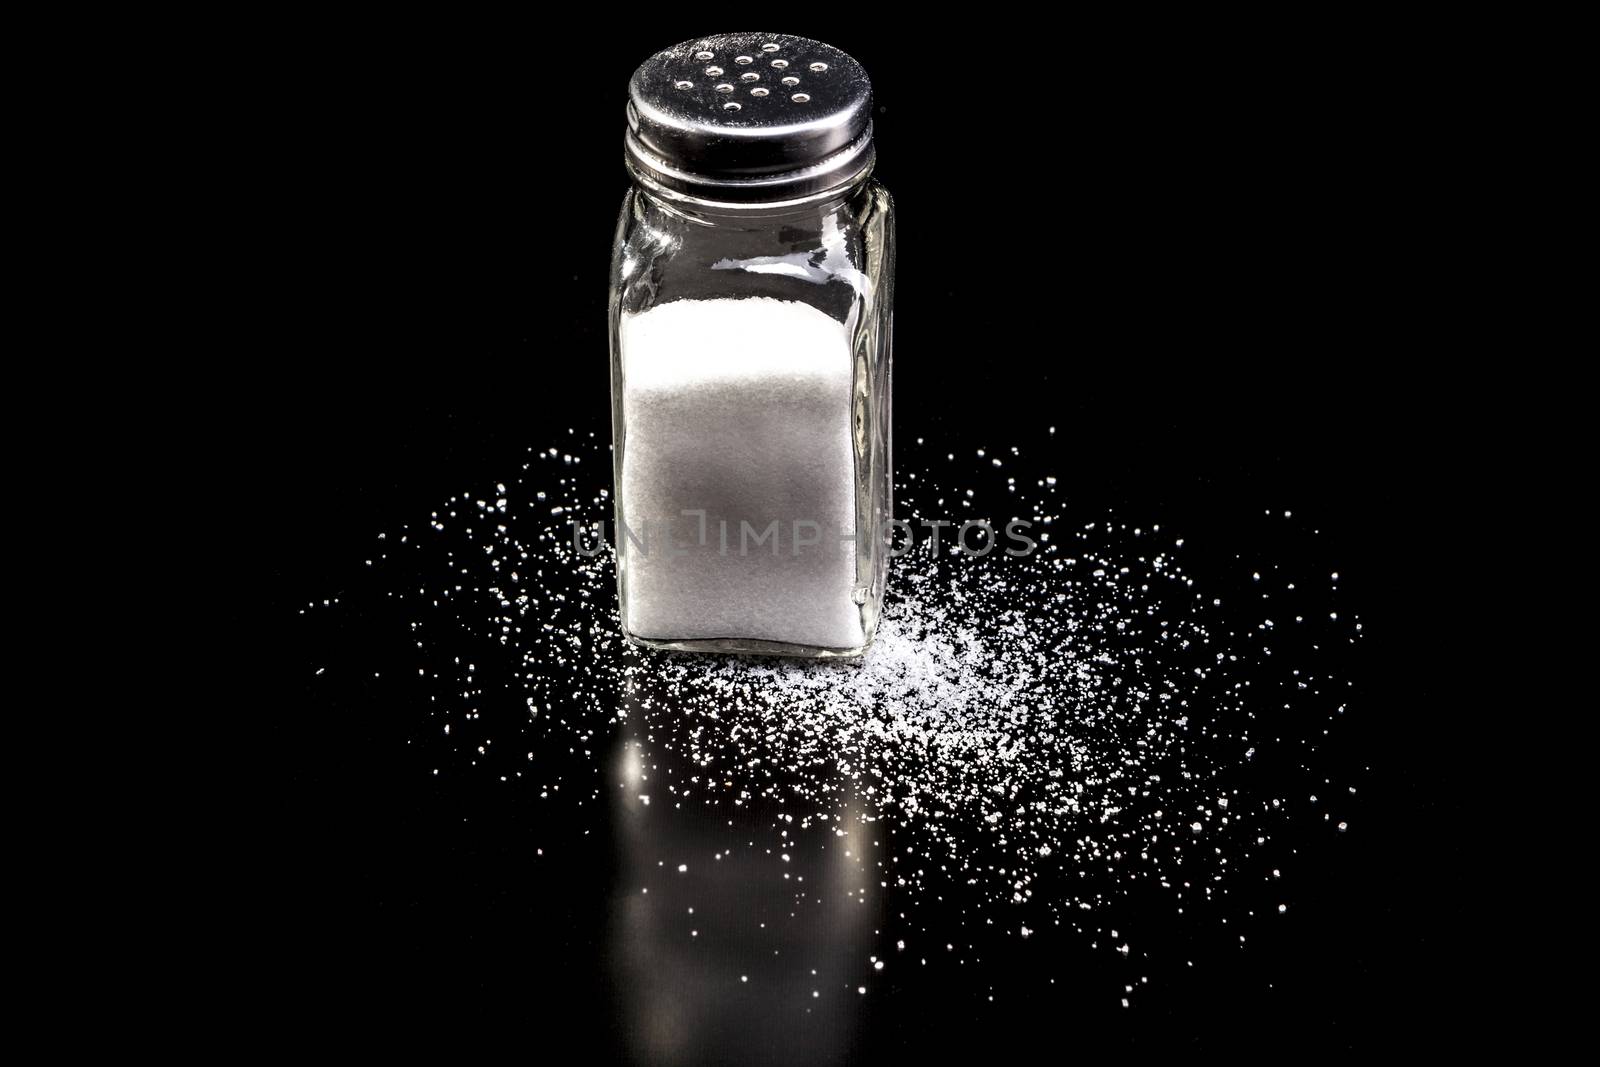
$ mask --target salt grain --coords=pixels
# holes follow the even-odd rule
[[[1089,949],[1122,953],[1152,894],[1165,894],[1185,922],[1230,921],[1222,906],[1237,879],[1267,885],[1283,873],[1256,860],[1271,834],[1305,807],[1264,794],[1268,781],[1297,779],[1343,831],[1332,796],[1347,796],[1346,783],[1298,775],[1341,704],[1325,698],[1340,681],[1318,667],[1318,630],[1358,637],[1360,627],[1290,591],[1308,641],[1267,661],[1257,614],[1236,617],[1175,552],[1154,556],[1124,519],[1013,497],[1024,516],[1054,507],[1062,542],[1022,559],[965,560],[918,551],[896,560],[879,640],[863,659],[846,665],[660,655],[620,642],[611,557],[577,557],[567,530],[514,518],[537,491],[574,516],[593,518],[607,506],[599,444],[583,448],[582,465],[546,467],[538,485],[507,485],[509,527],[475,529],[442,521],[486,493],[452,498],[434,517],[438,535],[408,550],[445,563],[437,586],[408,572],[384,595],[411,601],[434,741],[452,773],[503,773],[509,754],[531,775],[564,774],[570,765],[522,759],[534,749],[600,765],[594,753],[623,720],[650,742],[637,753],[657,804],[637,814],[787,807],[772,817],[766,855],[787,877],[795,842],[807,832],[893,834],[896,855],[879,862],[881,881],[905,902],[899,932],[948,933],[909,913],[925,900],[939,917],[959,907],[962,926],[1014,932],[1059,927]],[[509,657],[502,702],[463,654],[475,639]],[[967,487],[929,469],[913,472],[925,504],[940,496],[972,501]],[[652,393],[707,404],[692,387],[643,376]],[[582,804],[592,798],[555,784],[531,786],[542,801]],[[444,628],[455,659],[429,644]],[[512,745],[489,745],[495,730],[517,732]],[[972,942],[964,942],[960,966],[976,966]],[[657,778],[658,762],[681,769]],[[1270,913],[1277,899],[1249,905]],[[496,718],[497,702],[517,713]]]

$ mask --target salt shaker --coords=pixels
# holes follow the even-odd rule
[[[873,641],[885,586],[891,506],[890,379],[894,236],[892,199],[870,176],[874,161],[870,82],[858,62],[834,47],[792,35],[743,33],[690,40],[648,58],[630,79],[624,158],[631,177],[615,239],[610,306],[616,548],[621,622],[629,641],[652,648],[824,657],[859,656]]]

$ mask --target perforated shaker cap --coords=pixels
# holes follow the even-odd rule
[[[838,48],[788,34],[733,33],[690,40],[655,54],[637,69],[630,80],[625,156],[630,170],[643,184],[707,200],[726,202],[778,201],[804,198],[847,187],[865,177],[873,163],[870,81],[861,65]]]

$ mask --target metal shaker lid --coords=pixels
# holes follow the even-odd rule
[[[630,78],[625,155],[630,170],[642,183],[702,199],[731,202],[776,201],[802,198],[847,187],[869,173],[873,160],[870,81],[861,65],[838,48],[788,34],[733,33],[690,40],[660,52],[644,62]]]

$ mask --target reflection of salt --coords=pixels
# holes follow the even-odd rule
[[[852,363],[846,326],[805,303],[759,298],[672,302],[623,319],[620,336],[623,373],[621,514],[642,550],[619,529],[617,542],[626,554],[627,630],[640,637],[662,640],[746,638],[829,648],[854,648],[865,641],[859,609],[852,597],[856,576],[853,544],[837,540],[855,529],[855,467],[851,436]]]

